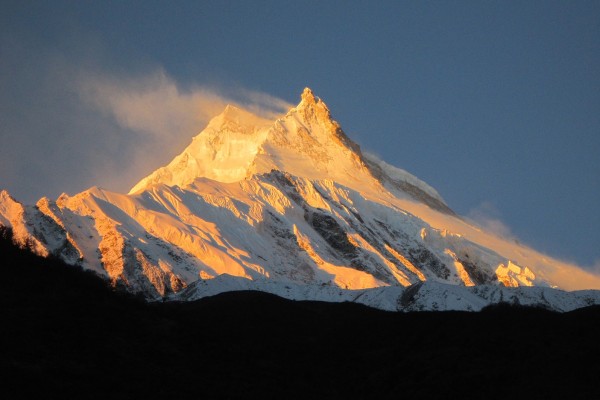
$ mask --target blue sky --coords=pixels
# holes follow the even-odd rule
[[[237,1],[194,2],[134,1],[4,2],[0,16],[0,184],[20,200],[32,203],[44,195],[55,198],[62,192],[74,194],[96,184],[112,190],[125,191],[139,179],[177,154],[203,125],[213,108],[196,118],[187,118],[176,105],[206,104],[206,98],[215,99],[215,109],[229,100],[252,104],[258,97],[267,106],[279,105],[275,98],[294,104],[306,85],[325,101],[348,135],[365,149],[425,180],[439,191],[452,208],[551,255],[589,267],[600,268],[600,61],[600,2],[573,1],[352,2],[348,1],[261,2]],[[166,93],[174,94],[167,108],[147,97],[142,111],[127,103],[126,115],[116,114],[115,103],[146,91],[159,100]],[[137,123],[129,117],[143,115],[144,109],[162,119]],[[166,137],[157,128],[174,125],[173,133]]]

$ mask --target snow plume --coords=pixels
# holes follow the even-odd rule
[[[484,201],[478,206],[468,212],[466,217],[470,222],[501,239],[504,243],[501,248],[512,250],[503,252],[507,257],[531,268],[541,278],[558,285],[561,289],[566,290],[596,289],[600,288],[600,260],[591,267],[584,267],[574,262],[555,258],[534,250],[521,243],[506,224],[502,222],[500,212],[496,206],[490,201]],[[488,246],[491,242],[481,242]]]
[[[118,139],[128,153],[125,173],[115,173],[114,166],[109,165],[99,169],[97,180],[106,182],[107,176],[112,177],[109,183],[103,183],[112,189],[123,190],[153,170],[165,164],[185,147],[207,124],[211,118],[221,113],[229,103],[266,118],[275,119],[293,106],[282,100],[266,94],[239,88],[231,91],[234,95],[228,96],[215,89],[199,85],[184,88],[160,68],[144,75],[120,77],[108,74],[82,74],[78,82],[78,92],[89,108],[98,111],[117,126],[120,133]]]
[[[554,264],[552,269],[542,270],[548,278],[555,282],[558,282],[560,287],[565,290],[600,289],[600,266],[596,264],[592,270],[584,268],[574,263],[565,262],[557,260],[554,260]]]
[[[227,103],[232,103],[264,116],[272,117],[286,111],[290,105],[283,101],[261,93],[237,87],[209,86],[209,81],[196,85],[182,85],[157,65],[145,65],[143,61],[136,61],[117,67],[101,46],[88,38],[82,38],[70,48],[42,48],[27,37],[0,35],[0,115],[0,185],[21,201],[34,204],[41,196],[56,198],[63,192],[74,194],[95,185],[116,191],[125,192],[145,175],[166,163],[188,145],[192,138],[205,127],[209,119],[222,111]]]
[[[238,91],[242,98],[246,100],[238,104],[242,107],[255,114],[268,119],[274,119],[280,116],[282,112],[286,112],[295,105],[265,93],[248,90],[243,88],[239,88]]]
[[[112,115],[120,126],[138,133],[159,137],[165,136],[170,137],[184,135],[189,139],[203,128],[211,118],[223,111],[227,104],[235,105],[267,118],[276,117],[291,108],[291,104],[269,95],[240,88],[239,93],[240,100],[234,100],[218,93],[214,90],[199,86],[183,89],[161,69],[141,77],[118,78],[107,76],[86,77],[80,81],[81,92],[84,98],[101,110]]]
[[[491,201],[484,201],[478,206],[471,210],[467,214],[467,218],[482,228],[505,239],[516,239],[508,226],[500,220],[500,213],[496,206]]]
[[[201,89],[191,92],[185,92],[179,89],[174,81],[163,72],[159,71],[150,75],[135,79],[126,79],[110,77],[104,77],[83,78],[80,84],[82,97],[92,105],[115,119],[119,126],[137,133],[154,137],[168,136],[175,137],[186,133],[190,135],[202,128],[202,124],[215,115],[225,107],[227,102],[217,95]]]

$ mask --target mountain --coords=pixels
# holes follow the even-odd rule
[[[364,152],[345,134],[323,101],[306,88],[298,105],[272,122],[230,105],[205,128],[180,155],[136,184],[127,195],[94,187],[73,196],[62,194],[55,202],[43,197],[35,206],[22,205],[5,191],[0,192],[0,224],[12,228],[17,243],[26,244],[40,255],[54,255],[69,263],[95,272],[113,283],[153,300],[176,300],[195,299],[229,290],[260,290],[293,299],[360,302],[384,310],[423,310],[436,309],[479,310],[488,304],[505,301],[539,305],[562,312],[600,302],[600,292],[588,290],[572,292],[558,290],[600,289],[599,277],[476,227],[455,214],[434,189],[417,178]]]

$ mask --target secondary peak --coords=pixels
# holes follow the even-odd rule
[[[228,104],[222,113],[215,117],[210,121],[209,126],[214,129],[220,129],[226,125],[249,127],[258,127],[270,124],[271,121],[258,116],[235,105]]]

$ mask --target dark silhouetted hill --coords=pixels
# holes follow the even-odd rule
[[[302,398],[467,399],[585,399],[600,398],[599,370],[600,352],[600,309],[596,307],[560,315],[536,308],[490,307],[480,313],[388,313],[353,304],[288,301],[269,294],[254,292],[228,293],[190,303],[147,303],[112,288],[94,274],[34,255],[11,244],[9,230],[0,233],[0,354],[1,394],[3,398],[122,399]]]

